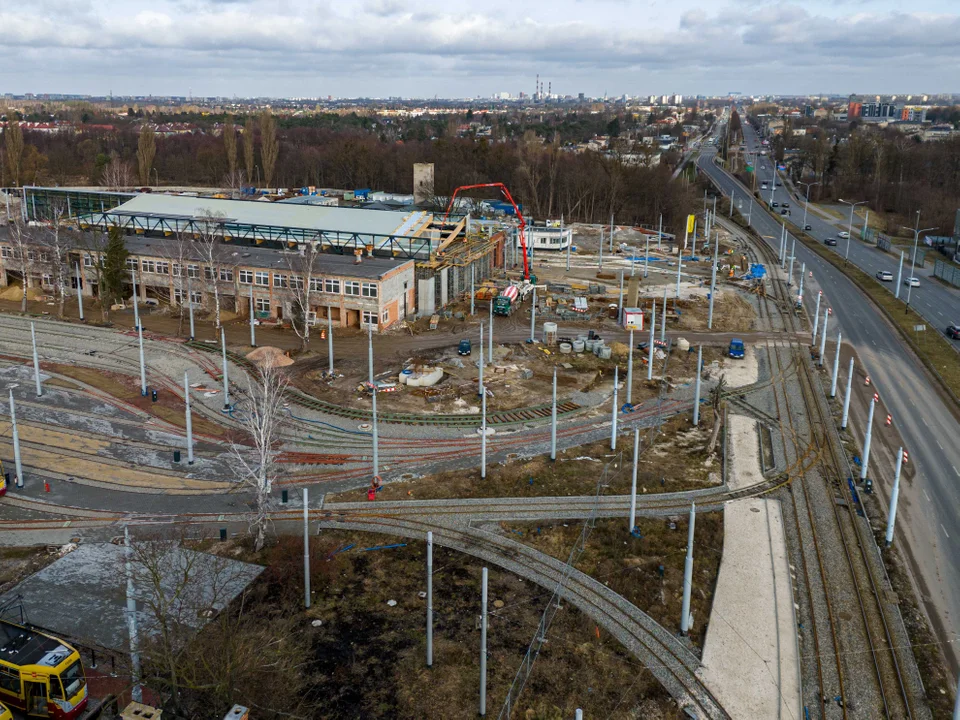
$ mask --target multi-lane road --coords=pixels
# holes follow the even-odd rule
[[[915,476],[901,487],[897,542],[909,556],[924,603],[934,623],[934,629],[955,672],[960,665],[956,640],[960,637],[960,563],[954,562],[960,549],[960,444],[956,441],[958,421],[919,362],[870,300],[837,268],[797,240],[797,258],[814,276],[806,282],[808,304],[820,289],[832,310],[830,337],[833,341],[839,324],[845,343],[849,343],[857,354],[861,372],[865,369],[891,415],[909,453]],[[724,194],[744,198],[747,206],[748,190],[714,162],[715,148],[707,146],[697,161],[698,167],[720,187]],[[751,226],[775,248],[779,247],[782,220],[769,214],[754,202]],[[891,453],[877,449],[877,441],[871,456],[871,476],[885,481],[877,483],[884,497],[889,495],[889,482],[893,474]],[[862,417],[862,406],[851,411]]]
[[[837,245],[828,248],[847,258],[853,264],[873,276],[879,271],[889,271],[894,279],[884,283],[891,293],[896,293],[900,259],[899,252],[884,252],[871,243],[865,243],[859,239],[859,226],[863,223],[854,217],[852,238],[840,238],[838,233],[848,231],[849,219],[833,221],[825,219],[812,208],[806,215],[806,225],[810,226],[809,234],[821,242],[829,238],[836,240]],[[947,324],[960,323],[960,290],[948,287],[933,279],[933,265],[938,253],[930,252],[923,267],[916,267],[912,274],[920,280],[920,286],[910,289],[910,305],[935,329],[943,335]],[[776,164],[770,156],[758,156],[755,166],[757,174],[757,189],[765,182],[768,189],[759,191],[763,202],[790,203],[790,215],[779,218],[789,226],[803,227],[804,219],[804,199],[785,183],[778,188],[774,182],[782,182],[776,175]],[[743,123],[744,142],[748,153],[758,152],[764,149],[753,127]],[[903,280],[911,276],[910,250],[904,253],[901,282],[899,286],[899,298],[905,301],[908,289]],[[737,194],[737,207],[742,200],[746,206],[749,196]],[[863,198],[846,198],[858,202]],[[773,210],[779,214],[782,206]],[[920,218],[921,229],[926,225]],[[759,210],[755,200],[753,209]],[[748,206],[741,211],[746,214]],[[924,248],[921,236],[920,247]]]

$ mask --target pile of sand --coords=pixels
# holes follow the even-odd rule
[[[629,347],[627,344],[616,342],[612,342],[609,346],[613,355],[620,356],[627,356],[629,352]]]
[[[19,284],[11,284],[0,293],[0,299],[7,301],[20,301],[22,297],[22,286]],[[28,300],[33,301],[43,294],[40,290],[33,288],[27,288],[27,296]]]
[[[278,348],[270,346],[264,346],[258,348],[246,355],[247,359],[262,367],[283,367],[291,365],[295,362],[283,353],[283,351]]]
[[[221,310],[220,317],[221,323],[230,322],[235,320],[240,316],[236,313],[224,310]]]

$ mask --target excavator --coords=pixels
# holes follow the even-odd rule
[[[465,185],[457,187],[451,196],[443,221],[446,222],[454,206],[458,194],[464,191],[485,188],[496,188],[500,190],[507,201],[511,204],[518,219],[518,234],[522,252],[523,262],[523,279],[532,284],[536,284],[536,277],[531,277],[524,231],[526,224],[525,220],[517,204],[505,184],[500,182]]]

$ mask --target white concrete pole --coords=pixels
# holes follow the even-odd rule
[[[583,713],[582,709],[577,708],[575,712],[575,720],[583,720]]]
[[[554,367],[553,377],[552,392],[551,423],[551,441],[550,460],[556,460],[557,444],[557,371]]]
[[[225,339],[225,331],[221,326],[222,363],[222,375],[224,398],[224,411],[229,410],[230,405],[229,390],[228,367]]]
[[[612,401],[613,399],[611,431],[611,450],[616,450],[618,410],[618,367],[615,367],[615,374]]]
[[[141,390],[141,394],[144,398],[147,394],[147,389],[145,367],[145,363],[143,343],[142,328],[138,326],[138,336],[139,352],[140,370]]]
[[[32,321],[31,324],[32,353],[33,359],[36,393],[37,397],[42,397],[42,388],[41,384],[38,353],[36,340],[35,325]]]
[[[481,392],[481,479],[486,479],[486,462],[487,440],[486,398],[485,388],[481,386],[480,390]]]
[[[139,650],[139,643],[137,623],[134,578],[132,568],[132,550],[128,527],[124,526],[125,561],[126,587],[126,610],[131,660],[131,698],[136,702],[143,702],[142,691],[140,683],[141,677],[141,666]]]
[[[841,429],[846,429],[848,420],[849,409],[851,397],[854,363],[854,359],[852,356],[849,362],[848,371],[848,375],[843,405],[841,425]]]
[[[789,258],[787,286],[791,287],[793,283],[793,276],[794,262],[795,258],[792,253]]]
[[[184,379],[185,405],[186,431],[186,436],[188,464],[194,464],[193,446],[192,425],[192,416],[190,398],[190,389],[188,379],[188,373],[184,372]]]
[[[860,480],[863,481],[867,478],[869,458],[871,446],[872,427],[876,403],[876,401],[871,399],[865,436],[862,463],[861,465]]]
[[[305,608],[309,609],[311,605],[310,574],[309,515],[309,501],[308,488],[303,488],[303,550],[304,572],[304,596]]]
[[[832,371],[832,375],[830,397],[832,398],[836,397],[838,378],[839,363],[842,340],[842,333],[838,331],[837,336],[837,342],[835,356]]]
[[[427,603],[426,628],[426,664],[428,668],[433,666],[433,583],[432,575],[433,573],[433,532],[428,530],[427,535],[427,595],[426,599]]]
[[[535,331],[536,309],[536,287],[534,287],[532,292],[531,311],[530,340],[531,343],[535,342]]]
[[[485,717],[486,713],[486,676],[487,654],[487,616],[488,594],[488,569],[483,566],[482,571],[481,606],[481,641],[480,664],[480,702],[479,713],[481,717]]]
[[[187,303],[189,316],[190,340],[195,340],[195,333],[194,310],[192,298],[192,286],[191,279],[188,274],[187,281]]]
[[[600,238],[598,260],[598,271],[602,271],[603,256],[603,252],[604,230],[602,226],[600,229]]]
[[[659,217],[658,233],[658,237],[657,248],[659,252],[662,248],[662,213]]]
[[[328,328],[327,326],[328,336],[328,372],[332,377],[334,370],[334,358],[333,337],[332,308],[328,307],[327,312]]]
[[[661,325],[660,340],[665,343],[666,324],[667,306],[667,289],[665,286],[664,291],[664,295],[662,312],[661,319]]]
[[[485,364],[484,353],[484,327],[481,321],[479,329],[479,357],[478,368],[479,372],[478,379],[478,392],[482,395],[484,390],[483,373]]]
[[[494,363],[494,322],[493,303],[491,299],[489,310],[489,322],[488,345],[488,357],[490,362]]]
[[[901,250],[895,290],[895,299],[899,299],[900,288],[901,284],[904,254]]]
[[[899,494],[903,455],[903,449],[901,446],[898,450],[895,473],[894,485],[892,490],[885,539],[886,547],[890,547],[893,542],[895,525]]]
[[[84,316],[82,292],[82,279],[79,262],[75,263],[77,283],[77,293],[79,316],[80,321],[84,321]]]
[[[15,477],[15,485],[19,488],[23,488],[23,482],[24,482],[20,448],[19,435],[16,419],[15,405],[12,388],[9,391],[9,400],[11,420],[11,431],[14,454],[16,479]]]
[[[652,380],[653,376],[654,349],[656,316],[656,302],[652,302],[651,318],[649,334],[648,357],[647,379],[648,381]]]
[[[806,272],[805,267],[805,263],[801,263],[801,268],[800,276],[799,280],[798,297],[802,299],[803,294],[804,278]]]
[[[708,329],[712,329],[714,310],[714,304],[716,288],[717,267],[718,259],[719,233],[717,233],[714,256],[711,271],[710,295],[708,311]]]
[[[618,310],[617,321],[618,325],[622,323],[623,311],[624,283],[624,275],[623,271],[620,272],[619,285]]]
[[[829,308],[825,308],[823,319],[823,326],[821,336],[821,341],[818,361],[818,365],[822,367],[824,358],[827,334],[828,330]]]
[[[698,349],[697,366],[695,382],[695,393],[693,413],[693,425],[699,426],[700,410],[701,378],[702,372],[702,344]]]
[[[475,266],[471,263],[470,272],[470,314],[472,317],[475,313]]]
[[[377,389],[374,384],[372,392],[372,467],[374,479],[379,475],[379,453],[378,430],[377,401]]]
[[[628,357],[627,372],[626,395],[626,404],[632,404],[632,391],[633,361],[634,339],[634,331],[631,329],[629,333],[629,342]]]
[[[372,324],[368,322],[368,377],[369,382],[372,386],[374,383],[374,362],[373,355],[372,332]]]
[[[682,250],[678,255],[678,270],[676,284],[676,298],[680,297],[681,278],[682,262]]]
[[[650,244],[650,235],[645,233],[645,255],[644,278],[647,278],[649,275],[649,266]]]
[[[572,232],[571,234],[571,240],[567,243],[566,252],[566,270],[569,271],[570,269],[570,264],[572,245]],[[561,242],[564,238],[564,225],[563,216],[561,216]]]
[[[691,507],[689,518],[688,539],[688,544],[684,568],[684,579],[682,601],[681,634],[686,635],[689,629],[690,613],[690,602],[692,586],[693,558],[693,549],[695,529],[695,502]]]
[[[253,294],[253,288],[251,288],[251,292],[249,306],[250,337],[250,343],[251,347],[256,348],[255,327],[254,299]]]
[[[633,459],[632,470],[631,493],[629,523],[628,532],[632,532],[636,523],[636,498],[638,479],[639,449],[640,443],[640,428],[636,427],[634,434]]]
[[[812,340],[811,344],[815,346],[818,331],[819,321],[819,310],[821,302],[822,295],[822,291],[818,291],[815,311],[814,316],[814,322],[812,334]]]
[[[133,297],[135,320],[135,327],[140,328],[140,323],[138,305],[138,295],[136,277],[136,271],[131,269],[131,274],[133,285]]]
[[[960,720],[960,677],[958,677],[957,689],[956,694],[956,699],[953,714],[953,720]]]

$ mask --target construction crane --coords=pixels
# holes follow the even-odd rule
[[[500,189],[504,197],[512,206],[519,221],[518,230],[519,239],[522,251],[523,263],[523,279],[529,281],[530,275],[524,231],[526,223],[518,206],[505,184],[501,182],[493,182],[460,186],[456,188],[451,196],[443,221],[445,224],[453,208],[457,195],[463,191],[484,188],[496,188]]]

